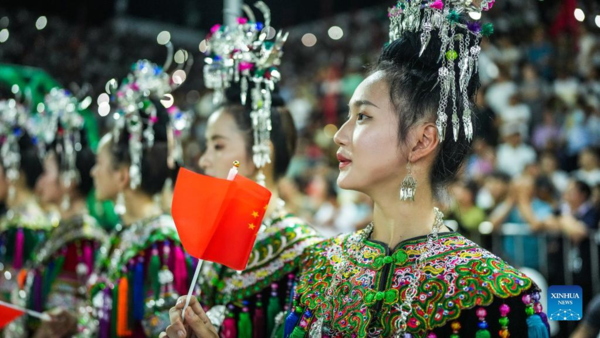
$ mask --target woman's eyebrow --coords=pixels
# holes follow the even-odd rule
[[[357,107],[365,105],[370,106],[372,106],[379,109],[379,107],[373,103],[367,100],[355,100],[357,101],[352,101],[349,105],[349,106],[353,106]]]

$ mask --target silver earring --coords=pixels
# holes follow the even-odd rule
[[[116,202],[114,208],[115,213],[120,216],[125,214],[126,210],[124,193],[122,191],[118,193]]]
[[[411,165],[410,160],[407,164],[407,174],[403,181],[401,185],[400,192],[400,201],[409,201],[414,202],[416,193],[417,183],[415,179],[412,175],[411,169]]]
[[[61,208],[63,211],[67,211],[70,207],[70,199],[69,195],[65,195],[62,200],[61,203]]]

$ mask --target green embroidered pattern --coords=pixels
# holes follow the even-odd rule
[[[203,285],[202,288],[207,299],[215,299],[216,304],[222,304],[227,296],[236,301],[240,301],[258,293],[269,286],[274,282],[283,278],[288,274],[298,269],[301,254],[305,249],[321,240],[317,233],[301,219],[289,215],[273,222],[263,233],[259,234],[249,260],[247,269],[241,274],[227,268],[221,279],[218,272],[222,267],[217,264],[208,264],[203,272],[204,280],[209,285]]]
[[[360,233],[343,236],[317,244],[306,251],[303,264],[305,268],[297,286],[297,306],[311,310],[313,316],[321,316],[325,314],[323,301],[333,276],[336,264],[345,256],[350,257],[347,269],[343,272],[344,280],[334,292],[332,318],[325,317],[326,324],[332,329],[331,337],[354,335],[362,337],[373,331],[385,337],[392,335],[396,329],[395,325],[399,316],[399,308],[414,273],[414,264],[426,245],[426,238],[419,238],[403,242],[392,254],[387,255],[384,247],[377,243],[368,241],[361,252],[357,252],[358,248],[350,239]],[[425,262],[424,271],[412,305],[413,311],[407,323],[409,333],[419,336],[460,317],[461,311],[478,306],[488,306],[496,298],[506,298],[520,295],[533,285],[531,280],[499,258],[460,235],[453,233],[446,233],[439,236],[432,256]],[[386,265],[388,274],[384,275]]]

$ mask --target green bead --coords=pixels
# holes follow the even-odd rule
[[[379,301],[384,299],[385,295],[385,293],[383,292],[377,292],[375,296],[376,300]]]
[[[527,307],[525,311],[528,317],[529,316],[530,316],[534,314],[534,310],[533,307]]]
[[[297,326],[296,326],[293,331],[291,335],[290,334],[290,338],[301,338],[305,337],[306,333],[301,327]]]
[[[365,299],[366,304],[370,304],[374,303],[375,294],[371,292],[370,292],[366,294]]]
[[[266,48],[267,49],[271,49],[273,47],[274,43],[275,42],[269,41],[265,42],[264,44]]]
[[[392,257],[390,256],[386,256],[384,259],[384,263],[387,264],[389,264],[393,262],[394,261]]]
[[[509,321],[508,317],[501,317],[499,320],[499,324],[503,327],[509,326],[508,325]]]
[[[457,59],[458,57],[458,53],[454,50],[449,50],[446,54],[446,56],[449,61],[453,61]]]
[[[451,22],[454,23],[458,23],[460,19],[460,14],[457,12],[453,10],[454,11],[449,11],[451,12],[447,15],[447,19]]]
[[[489,331],[487,330],[478,330],[476,333],[476,334],[475,338],[491,338],[491,335]]]
[[[385,303],[388,304],[393,304],[397,302],[398,300],[399,291],[395,289],[390,289],[385,292]]]
[[[374,260],[373,265],[375,269],[379,269],[383,266],[384,262],[384,261],[382,257],[378,257]]]
[[[451,334],[450,338],[459,338],[461,337],[457,334]]]
[[[296,305],[295,312],[298,313],[302,313],[303,311],[303,309],[301,307],[297,306]]]

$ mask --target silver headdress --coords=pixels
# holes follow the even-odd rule
[[[45,96],[43,108],[38,114],[31,116],[29,129],[38,141],[38,144],[43,156],[45,152],[45,146],[54,143],[54,150],[61,155],[60,172],[60,179],[65,187],[69,187],[74,183],[78,183],[80,179],[80,174],[77,169],[76,164],[76,160],[77,152],[82,149],[81,131],[84,127],[84,120],[79,112],[84,109],[91,103],[91,98],[81,103],[67,89],[54,88]],[[70,201],[66,195],[61,204],[63,210],[68,209]]]
[[[20,166],[21,156],[19,144],[19,140],[25,131],[27,123],[27,119],[29,115],[25,107],[19,103],[14,99],[0,100],[0,158],[6,176],[10,184],[9,189],[9,200],[13,199],[15,192],[14,187],[12,183],[19,179],[20,171]]]
[[[259,1],[254,5],[262,12],[265,23],[257,22],[252,11],[246,4],[243,8],[248,18],[241,17],[237,19],[237,25],[231,26],[215,25],[211,30],[211,34],[206,38],[207,47],[204,70],[204,78],[207,88],[215,89],[214,100],[215,104],[221,103],[224,99],[226,89],[231,87],[233,83],[240,83],[241,91],[240,102],[245,105],[249,93],[251,102],[251,115],[254,135],[253,156],[253,163],[260,170],[258,180],[264,186],[264,176],[261,169],[267,164],[271,162],[269,141],[270,142],[272,95],[275,85],[280,80],[281,75],[278,69],[283,54],[282,48],[288,37],[288,33],[279,32],[275,35],[275,30],[270,26],[271,20],[271,11],[263,1]]]
[[[441,62],[438,79],[441,89],[441,96],[437,114],[438,118],[436,123],[440,140],[443,142],[448,118],[446,111],[447,105],[452,104],[452,123],[454,140],[457,141],[461,122],[458,116],[457,97],[462,96],[463,106],[462,123],[466,137],[470,141],[473,135],[473,128],[471,118],[472,113],[468,98],[468,87],[471,77],[477,73],[480,50],[479,43],[482,37],[492,35],[494,26],[490,23],[482,25],[476,20],[464,20],[467,13],[479,18],[481,12],[490,10],[496,0],[399,0],[396,6],[389,10],[390,27],[389,37],[391,42],[401,38],[404,32],[421,32],[421,56],[429,44],[432,34],[438,34],[441,41],[441,48],[438,62]],[[454,70],[457,64],[459,74]],[[458,76],[458,90],[455,82]]]
[[[171,125],[175,130],[175,141],[178,142],[180,131],[184,129],[187,118],[174,104],[174,99],[171,92],[184,82],[192,63],[192,58],[188,59],[186,69],[182,71],[181,66],[170,74],[168,71],[173,57],[172,48],[169,42],[169,54],[167,61],[163,67],[146,60],[138,60],[131,68],[131,72],[118,87],[116,79],[111,79],[106,85],[106,91],[110,98],[110,102],[100,102],[99,110],[106,110],[100,114],[105,116],[112,102],[115,107],[113,115],[115,122],[113,130],[113,140],[117,141],[124,129],[129,134],[129,152],[131,161],[129,170],[130,174],[130,188],[135,189],[141,185],[141,170],[143,150],[153,146],[155,137],[153,127],[158,122],[157,109],[154,102],[159,101],[167,110],[171,118]],[[186,57],[188,52],[182,51]]]

